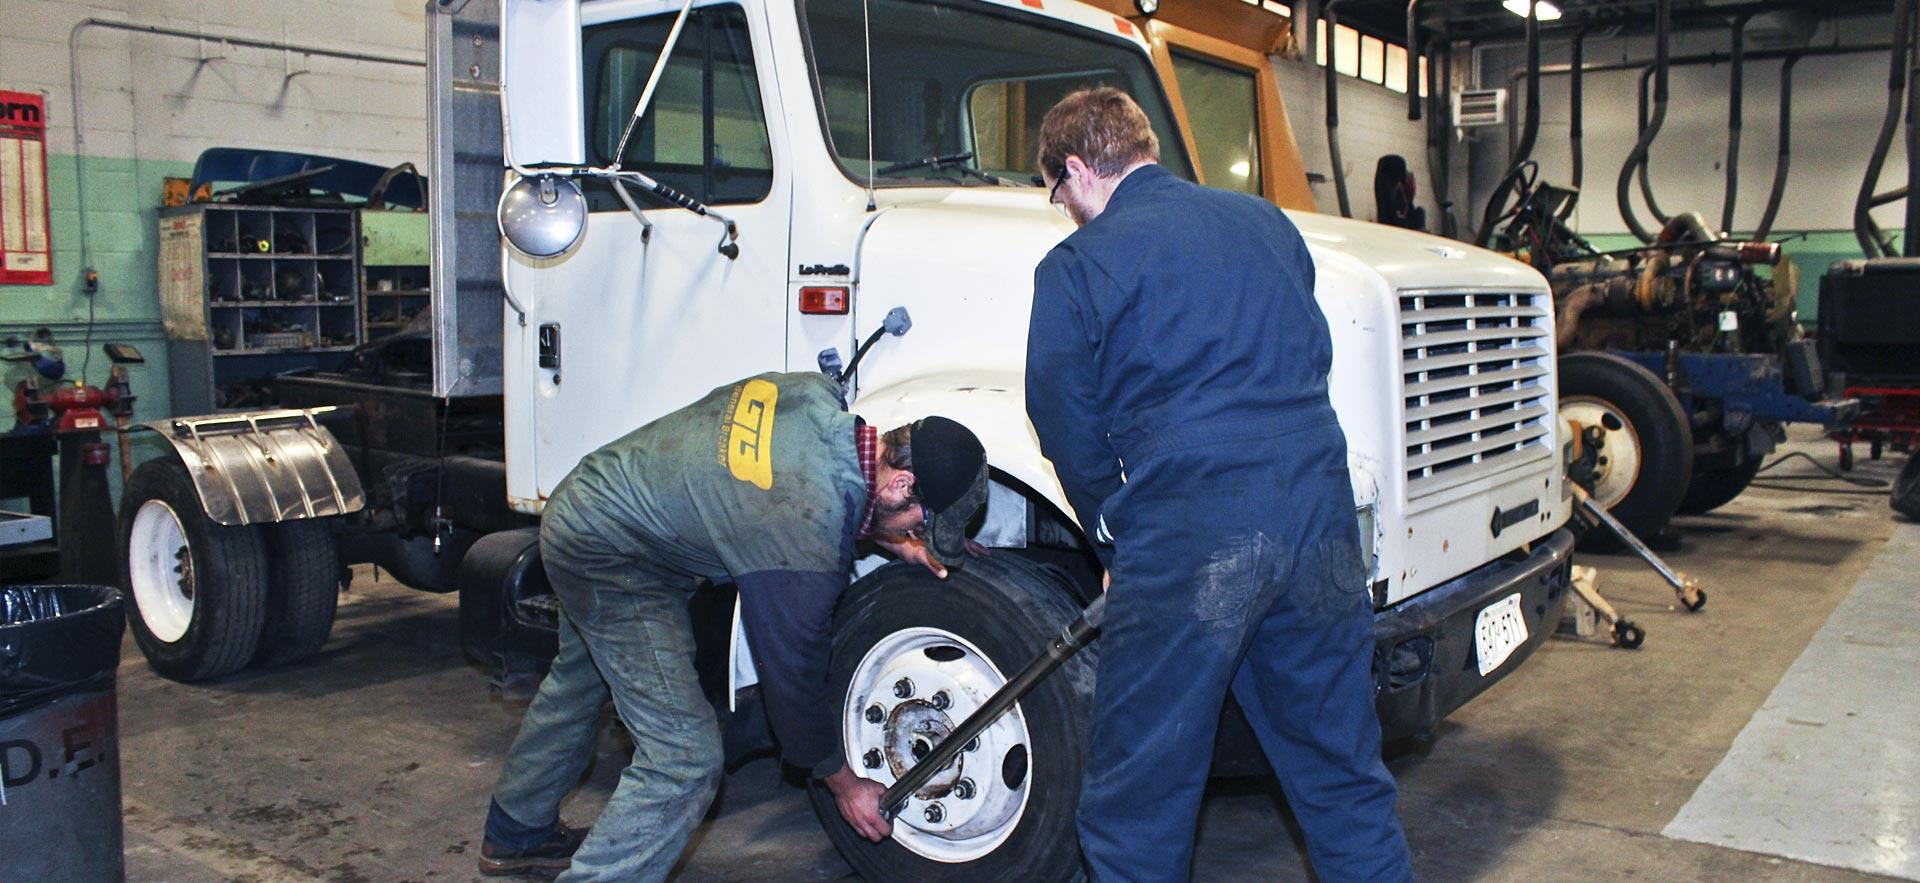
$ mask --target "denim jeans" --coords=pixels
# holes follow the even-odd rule
[[[666,878],[715,795],[722,768],[721,740],[715,712],[700,689],[693,664],[694,638],[686,602],[692,580],[652,570],[644,562],[581,542],[551,542],[543,530],[542,556],[562,609],[557,657],[527,712],[495,788],[487,826],[488,837],[508,849],[524,848],[545,838],[557,821],[560,802],[579,782],[593,756],[602,706],[610,698],[634,742],[634,757],[561,881],[658,881]]]

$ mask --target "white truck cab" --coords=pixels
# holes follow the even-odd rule
[[[1023,367],[1034,265],[1071,230],[1032,175],[1038,121],[1055,100],[1073,89],[1107,83],[1134,95],[1156,127],[1168,169],[1191,178],[1191,164],[1139,30],[1127,20],[1070,0],[704,0],[664,0],[588,0],[573,23],[553,23],[557,0],[508,0],[503,18],[510,159],[518,175],[557,174],[580,184],[588,213],[578,242],[554,258],[503,250],[507,487],[513,506],[533,514],[575,463],[594,448],[735,378],[762,370],[817,370],[824,350],[847,354],[896,307],[911,314],[911,331],[878,339],[849,383],[851,409],[884,427],[936,412],[968,424],[986,444],[995,484],[981,539],[1020,552],[1085,543],[1023,412]],[[1317,292],[1336,344],[1331,395],[1348,438],[1357,514],[1369,543],[1379,621],[1381,710],[1390,735],[1422,730],[1523,660],[1556,622],[1569,558],[1561,430],[1555,416],[1551,300],[1546,280],[1524,265],[1456,242],[1367,223],[1294,212],[1317,263]],[[844,602],[840,658],[848,763],[885,782],[899,774],[898,747],[959,720],[1060,623],[1008,630],[992,616],[909,607],[911,574],[885,567],[859,579]],[[969,776],[966,800],[931,786],[905,808],[889,851],[844,850],[862,873],[885,878],[955,864],[990,878],[1008,849],[1038,850],[1021,826],[1049,825],[1045,838],[1071,840],[1071,739],[1048,747],[1040,732],[1086,700],[1038,693],[995,729],[987,773],[1017,764],[1023,774]],[[1019,569],[1037,553],[967,570],[986,595],[1030,592],[1056,572]],[[521,88],[515,27],[553,29],[537,52],[572,75]],[[955,683],[944,712],[931,714],[891,685]],[[1057,619],[1087,591],[1061,579]],[[637,102],[650,95],[623,155],[615,156]],[[676,27],[679,34],[652,89],[649,76]],[[822,819],[848,845],[830,807]]]
[[[967,424],[986,445],[994,483],[977,539],[997,550],[938,581],[920,568],[863,560],[837,610],[832,668],[847,763],[890,784],[1042,648],[1099,589],[1098,566],[1024,415],[1024,359],[1034,266],[1071,228],[1032,176],[1039,120],[1059,97],[1082,86],[1111,84],[1135,96],[1158,132],[1166,168],[1191,178],[1186,143],[1136,23],[1072,0],[435,0],[429,15],[433,259],[432,334],[397,335],[331,371],[277,378],[280,409],[150,423],[170,448],[134,471],[122,507],[123,570],[136,639],[156,670],[186,682],[306,657],[326,641],[344,562],[372,561],[419,589],[460,592],[462,644],[469,654],[537,683],[559,614],[538,562],[537,516],[558,483],[594,448],[746,374],[858,361],[847,387],[851,409],[882,427],[937,413]],[[1552,304],[1546,280],[1523,264],[1449,240],[1296,210],[1316,267],[1316,296],[1333,332],[1332,400],[1348,439],[1355,511],[1371,558],[1378,708],[1388,737],[1420,733],[1522,663],[1557,624],[1570,566],[1569,434],[1556,419]],[[1073,821],[1098,642],[1037,686],[902,808],[891,841],[872,847],[851,834],[823,791],[814,796],[828,834],[867,879],[1056,880],[1080,873]],[[732,602],[722,586],[690,601],[712,699],[732,710],[725,732],[733,755],[755,748],[757,701],[735,702],[752,662],[728,651]],[[1221,722],[1215,773],[1261,774],[1266,764],[1231,704]]]

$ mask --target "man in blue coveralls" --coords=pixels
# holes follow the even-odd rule
[[[785,760],[823,779],[853,830],[877,843],[891,832],[878,807],[884,786],[856,774],[844,763],[838,737],[838,702],[828,691],[831,615],[849,576],[856,540],[869,540],[942,576],[970,550],[964,529],[986,499],[986,459],[977,437],[954,421],[932,416],[881,434],[844,410],[837,385],[822,374],[761,374],[726,386],[587,455],[554,492],[541,515],[541,555],[562,610],[558,653],[524,719],[493,793],[479,865],[487,875],[566,870],[564,881],[656,881],[665,879],[713,798],[722,769],[721,740],[716,717],[698,683],[687,597],[700,581],[735,584],[769,719]],[[558,823],[558,804],[578,783],[593,755],[602,706],[610,698],[634,741],[634,756],[589,835]]]
[[[1038,140],[1042,179],[1078,228],[1037,267],[1026,376],[1027,412],[1084,528],[1108,545],[1095,545],[1109,576],[1109,603],[1099,649],[1092,739],[1077,821],[1087,864],[1094,881],[1184,881],[1190,872],[1195,825],[1226,690],[1239,699],[1303,829],[1313,867],[1323,882],[1411,880],[1409,853],[1395,810],[1396,788],[1380,757],[1380,728],[1374,705],[1372,620],[1342,433],[1328,398],[1331,336],[1312,294],[1314,266],[1300,233],[1272,203],[1182,181],[1158,165],[1158,142],[1141,108],[1118,89],[1100,88],[1070,94],[1046,114]]]

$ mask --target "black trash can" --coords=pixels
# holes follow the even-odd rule
[[[0,880],[89,883],[124,879],[123,841],[115,679],[125,621],[119,592],[113,588],[83,585],[0,587]]]

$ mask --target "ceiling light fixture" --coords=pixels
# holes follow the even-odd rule
[[[1557,6],[1545,0],[1537,0],[1536,13],[1539,20],[1544,22],[1558,20],[1561,16],[1561,12]],[[1527,16],[1529,0],[1503,0],[1503,8],[1523,18]]]

